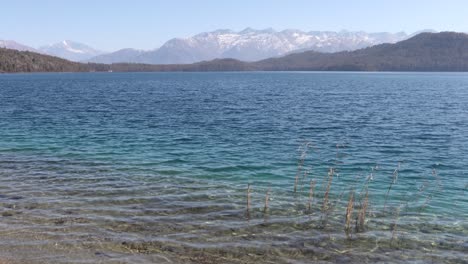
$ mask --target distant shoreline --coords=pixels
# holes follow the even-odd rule
[[[464,71],[339,71],[325,70],[321,71],[317,70],[294,70],[286,71],[282,70],[272,71],[250,70],[252,71],[118,71],[108,72],[104,71],[94,72],[73,71],[63,72],[58,71],[56,72],[0,72],[0,75],[7,75],[30,74],[73,74],[80,73],[87,74],[91,73],[108,74],[133,73],[168,73],[166,74],[175,73],[331,73],[361,73],[366,74],[373,73],[380,74],[384,73],[395,74],[401,73],[416,74],[418,73],[425,74],[437,73],[442,74],[448,73],[459,74],[468,73],[468,70]]]
[[[382,44],[354,51],[348,51],[333,53],[322,53],[311,51],[290,54],[283,57],[266,59],[254,62],[246,62],[233,59],[218,59],[190,64],[161,64],[157,65],[147,64],[123,63],[105,64],[72,62],[64,59],[27,51],[22,52],[14,50],[0,48],[0,72],[6,73],[23,72],[153,72],[238,72],[261,71],[311,71],[326,72],[331,71],[354,72],[468,72],[468,35],[463,33],[447,32],[440,33],[421,33],[409,39],[393,44]]]

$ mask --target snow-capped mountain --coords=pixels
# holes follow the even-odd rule
[[[46,46],[39,48],[41,52],[46,54],[63,58],[73,61],[80,61],[87,60],[93,57],[103,54],[104,52],[94,49],[84,44],[68,40],[64,40],[64,41],[54,44]]]
[[[111,64],[112,63],[127,62],[131,62],[135,60],[135,58],[145,53],[145,52],[146,51],[128,48],[126,49],[122,49],[115,52],[100,55],[84,61],[90,62]]]
[[[324,31],[314,31],[306,32],[298,30],[290,30],[276,31],[272,29],[258,30],[247,28],[241,31],[221,30],[203,33],[187,38],[176,38],[168,41],[158,49],[141,53],[131,58],[130,56],[122,57],[120,52],[107,54],[104,58],[93,58],[92,61],[105,63],[114,62],[128,62],[158,64],[167,64],[190,63],[218,58],[232,58],[247,61],[254,61],[300,51],[311,50],[322,52],[334,52],[346,50],[354,50],[383,43],[393,43],[409,38],[405,32],[393,33],[374,33],[342,31],[338,32]]]
[[[37,52],[39,51],[33,48],[19,43],[11,40],[0,40],[0,48],[15,49],[13,50],[26,51]]]

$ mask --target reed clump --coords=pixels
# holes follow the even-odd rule
[[[302,152],[298,164],[294,185],[294,199],[301,198],[299,209],[291,208],[291,212],[303,213],[308,212],[311,220],[314,207],[321,212],[320,218],[322,223],[315,226],[326,228],[330,220],[338,226],[343,225],[347,237],[354,233],[364,232],[371,227],[367,219],[373,216],[381,215],[387,219],[386,225],[390,227],[391,236],[390,245],[393,245],[398,238],[398,229],[403,206],[408,210],[410,200],[418,204],[421,198],[425,198],[422,209],[434,198],[432,193],[440,189],[442,184],[436,170],[432,172],[435,185],[431,185],[425,182],[420,187],[418,193],[407,192],[403,198],[407,205],[401,203],[397,208],[393,207],[392,197],[399,198],[398,193],[400,189],[396,187],[400,171],[400,162],[391,174],[391,183],[383,191],[374,193],[371,184],[374,180],[374,175],[379,167],[375,166],[367,177],[360,175],[352,179],[341,181],[343,177],[338,169],[333,166],[328,169],[328,173],[321,178],[313,177],[307,178],[309,171],[304,170],[304,166],[309,142],[300,147]],[[265,193],[263,207],[263,214],[266,220],[273,211],[270,204],[271,190],[271,184]],[[252,186],[248,183],[246,193],[246,214],[249,220],[252,209]],[[384,196],[382,200],[372,201],[373,211],[369,209],[371,205],[371,199],[380,195]],[[306,184],[306,179],[309,184],[308,195]],[[292,192],[285,190],[289,195]],[[261,209],[261,204],[256,207]],[[349,189],[349,196],[346,195]],[[331,192],[336,190],[336,194]],[[343,220],[343,210],[345,212]]]

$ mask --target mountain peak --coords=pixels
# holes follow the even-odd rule
[[[248,27],[238,32],[240,34],[246,34],[255,32],[256,30],[250,27]]]
[[[81,61],[86,60],[104,53],[104,52],[95,49],[85,44],[70,40],[63,40],[57,43],[46,46],[40,48],[40,51],[46,54],[55,56],[63,58],[74,61]]]
[[[276,33],[276,32],[272,27],[259,30],[249,27],[246,28],[238,32],[238,34],[247,34],[264,33]]]
[[[441,32],[432,32],[427,31],[420,33],[411,37],[406,41],[430,41],[428,40],[446,42],[446,44],[450,44],[450,40],[456,40],[460,39],[464,40],[468,40],[468,34],[466,33],[454,32],[449,31]]]
[[[90,47],[86,45],[76,41],[70,40],[64,40],[60,43],[64,46],[83,46]],[[58,42],[57,44],[59,44]]]

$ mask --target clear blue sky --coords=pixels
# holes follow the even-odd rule
[[[35,47],[67,39],[79,41],[100,49],[111,51],[127,47],[146,49],[157,48],[170,38],[177,37],[187,37],[197,33],[222,28],[240,30],[246,27],[251,27],[259,29],[271,27],[278,30],[291,28],[305,30],[362,30],[372,32],[385,31],[394,32],[403,31],[410,33],[423,29],[447,30],[468,32],[468,1],[464,0],[326,0],[317,1],[313,0],[191,0],[135,0],[131,1],[111,0],[16,0],[12,1],[4,0],[0,2],[0,39],[11,39]]]

